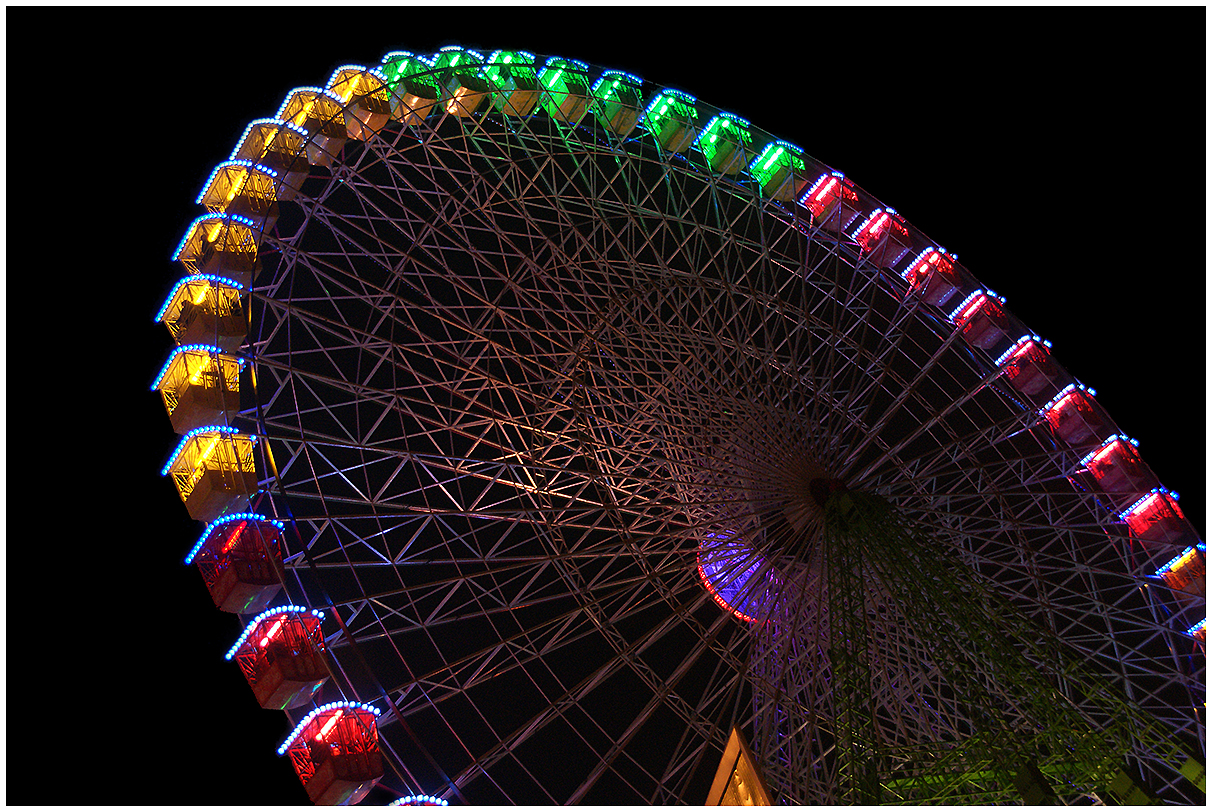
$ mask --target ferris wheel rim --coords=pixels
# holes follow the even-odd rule
[[[259,417],[260,424],[259,428],[266,441],[260,445],[268,451],[271,442],[275,441],[284,442],[283,438],[275,437],[276,431],[270,429],[263,419]],[[690,172],[693,168],[687,162],[681,161],[681,159],[665,156],[667,165],[675,167],[680,171]],[[770,201],[764,199],[754,191],[753,199],[757,201],[757,204],[767,212],[771,210]],[[486,511],[480,514],[479,517],[487,521],[500,521],[502,517]],[[613,428],[620,429],[626,425],[626,421],[619,419],[607,421]],[[711,601],[707,590],[699,590],[698,601],[699,603]],[[789,218],[792,222],[786,227],[794,229],[797,220],[794,209],[793,209]],[[271,297],[261,300],[257,299],[259,294],[254,290],[254,300],[263,301],[268,308]],[[300,551],[299,555],[305,558],[310,558],[310,550],[305,549]],[[896,455],[895,450],[883,449],[883,453],[894,458]],[[317,446],[322,445],[329,440],[322,438],[316,441],[312,445]],[[306,514],[300,512],[299,516],[303,516],[311,520],[317,520],[320,514],[318,514],[314,517],[306,517]],[[274,478],[278,480],[277,485],[282,486],[281,480],[278,477],[275,464],[275,474]],[[324,507],[323,514],[327,515],[328,511],[326,507],[327,503],[321,500]],[[1006,429],[1017,428],[1022,428],[1016,424],[1012,423]],[[785,207],[774,207],[776,211],[783,208],[782,214],[786,216]],[[554,564],[557,568],[569,563],[565,561],[566,562]],[[452,472],[458,470],[458,465],[451,465]],[[271,369],[273,365],[271,361],[266,367],[266,369]],[[261,399],[258,395],[258,411],[262,403],[260,403]],[[886,207],[881,206],[879,210],[885,210],[885,216],[887,213]],[[300,447],[307,446],[307,443],[301,441]],[[952,331],[951,335],[952,339],[957,334]],[[576,590],[570,585],[570,593]],[[875,467],[878,463],[867,462]],[[1000,367],[1000,364],[993,364],[992,367]],[[462,461],[469,462],[473,461],[469,458]],[[784,142],[783,142],[785,146],[793,146]],[[860,229],[866,224],[860,224]],[[288,506],[291,500],[286,500]],[[472,516],[462,518],[477,518]],[[938,320],[938,315],[933,317]],[[297,413],[299,408],[297,405],[296,409]],[[331,438],[335,441],[338,438]],[[979,367],[979,358],[977,364]],[[413,788],[416,790],[421,788]]]

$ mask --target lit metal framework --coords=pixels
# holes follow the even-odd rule
[[[1135,446],[1038,338],[951,254],[843,175],[748,121],[682,92],[566,58],[448,47],[433,55],[389,52],[378,66],[342,65],[325,86],[292,90],[274,118],[254,121],[198,198],[210,210],[191,224],[175,257],[187,273],[160,315],[180,343],[186,305],[241,315],[249,376],[227,425],[190,430],[167,467],[184,499],[213,469],[239,481],[240,496],[218,510],[282,527],[270,562],[294,611],[325,610],[328,678],[284,747],[306,784],[321,761],[356,751],[360,773],[313,797],[366,796],[382,753],[383,787],[405,803],[702,803],[734,729],[752,744],[754,777],[775,801],[806,803],[1203,801],[1205,547]],[[232,352],[212,318],[204,343]]]

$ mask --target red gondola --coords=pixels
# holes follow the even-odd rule
[[[283,526],[281,522],[269,520],[258,514],[242,513],[223,517],[211,523],[185,560],[185,564],[196,563],[217,608],[223,611],[241,614],[257,613],[265,609],[281,587],[278,573],[281,562],[279,543]]]
[[[264,709],[281,710],[299,707],[309,702],[328,677],[328,668],[324,657],[325,645],[321,625],[324,616],[322,612],[292,605],[273,608],[262,613],[249,623],[244,632],[226,655],[227,660],[236,660],[259,703]]]
[[[377,723],[378,709],[364,704],[351,702],[335,702],[320,707],[305,717],[278,750],[279,755],[289,753],[292,763],[312,802],[318,805],[340,805],[357,803],[373,788],[383,774],[383,764],[378,742]]]

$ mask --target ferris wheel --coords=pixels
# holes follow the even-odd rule
[[[563,57],[448,47],[432,55],[390,52],[377,64],[339,67],[324,86],[294,89],[274,116],[253,121],[201,190],[201,207],[173,257],[185,271],[157,315],[177,343],[155,383],[180,440],[164,468],[201,531],[185,561],[198,565],[217,606],[243,620],[229,655],[263,707],[285,711],[290,721],[281,747],[316,803],[356,801],[375,793],[407,803],[718,803],[722,798],[804,803],[1199,801],[1204,798],[1204,545],[1131,439],[993,290],[897,212],[798,146],[685,92]]]

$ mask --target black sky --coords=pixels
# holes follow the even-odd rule
[[[284,716],[258,709],[237,670],[221,658],[240,630],[234,618],[214,610],[195,570],[180,563],[200,533],[158,471],[177,442],[150,384],[172,345],[152,316],[180,272],[168,258],[198,208],[192,203],[213,166],[227,158],[248,120],[272,115],[292,87],[321,84],[342,63],[375,64],[389,49],[431,53],[443,45],[523,49],[626,70],[739,114],[841,171],[947,248],[1036,333],[1052,341],[1055,358],[1097,395],[1202,533],[1206,522],[1204,14],[1195,9],[809,9],[805,8],[367,9],[222,7],[181,9],[8,9],[8,500],[8,797],[13,804],[297,804],[306,800],[287,762],[273,753],[288,731]],[[44,700],[59,708],[35,726],[26,707]],[[27,765],[23,745],[56,757]]]

